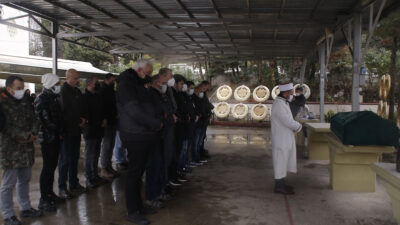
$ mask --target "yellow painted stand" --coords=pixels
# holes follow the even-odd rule
[[[305,137],[303,131],[301,131],[297,133],[296,132],[295,137],[296,145],[300,147],[305,147]],[[303,119],[296,119],[296,121],[300,123],[303,127],[306,123],[316,123],[320,120],[314,119],[309,120]]]
[[[386,189],[391,199],[394,218],[396,219],[398,224],[400,225],[400,173],[396,171],[395,167],[397,166],[393,163],[375,163],[371,165],[371,167],[380,177],[386,181]]]
[[[370,192],[375,192],[376,177],[376,173],[372,170],[370,165],[378,161],[379,157],[382,153],[389,153],[394,152],[394,147],[386,146],[353,146],[343,145],[339,139],[333,134],[328,134],[327,136],[330,154],[330,183],[333,190],[338,191]]]
[[[327,134],[331,133],[330,127],[330,123],[305,123],[305,127],[307,127],[308,139],[308,146],[307,146],[309,158],[311,160],[329,160],[329,152],[328,141],[326,135]]]

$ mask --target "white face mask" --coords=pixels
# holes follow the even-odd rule
[[[288,101],[291,102],[293,101],[294,96],[292,95],[290,95]]]
[[[166,93],[167,89],[167,85],[162,85],[161,89],[161,93],[164,94]]]
[[[190,89],[188,95],[190,96],[194,94],[194,89]]]
[[[182,92],[186,92],[187,90],[187,86],[188,85],[184,84],[182,90]]]
[[[51,88],[51,91],[55,94],[59,94],[61,90],[61,86],[55,86]]]
[[[203,98],[204,97],[204,93],[202,92],[200,93],[199,94],[199,98]]]
[[[173,87],[175,84],[175,80],[176,79],[172,78],[168,80],[168,85],[169,87]]]
[[[20,100],[24,97],[25,93],[25,90],[15,90],[14,93],[13,97],[19,100]]]

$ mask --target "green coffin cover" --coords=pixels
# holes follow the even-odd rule
[[[334,134],[341,140],[343,144],[348,145],[367,145],[390,146],[397,146],[399,135],[399,130],[395,123],[388,120],[383,119],[373,112],[369,111],[361,111],[359,112],[344,112],[338,113],[331,118],[331,129]]]

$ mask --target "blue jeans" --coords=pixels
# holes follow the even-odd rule
[[[206,134],[206,128],[204,127],[197,127],[195,130],[194,140],[192,148],[192,155],[193,161],[197,162],[200,161],[201,157],[200,152],[202,143],[204,142],[204,138]]]
[[[69,181],[69,188],[73,188],[78,186],[79,182],[77,174],[78,174],[78,163],[80,155],[80,150],[81,136],[66,136],[62,142],[61,147],[59,163],[59,177],[58,181],[59,189],[67,189],[67,178]]]
[[[85,140],[86,144],[85,149],[85,154],[84,163],[85,175],[88,181],[91,181],[98,177],[98,165],[100,153],[101,142],[101,138],[91,138]]]
[[[115,140],[114,151],[114,157],[117,164],[125,163],[127,162],[126,149],[123,145],[120,138],[120,133],[118,129],[116,132]]]
[[[189,162],[189,152],[190,144],[189,139],[185,139],[183,142],[178,165],[178,170],[182,170],[188,166]]]
[[[116,130],[116,126],[114,125],[107,125],[104,130],[104,134],[101,145],[100,158],[100,167],[103,168],[107,168],[110,166],[112,166],[112,162],[113,150],[115,146]]]

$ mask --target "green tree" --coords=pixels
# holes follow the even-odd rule
[[[399,39],[400,37],[400,13],[396,14],[383,20],[380,24],[376,31],[376,36],[380,37],[382,40],[381,42],[383,46],[391,52],[390,59],[389,73],[392,77],[392,87],[389,93],[389,119],[395,122],[394,111],[395,100],[397,96],[398,103],[400,103],[400,91],[398,86],[396,86],[399,79],[398,69],[400,68],[396,64],[400,41]]]
[[[112,55],[102,52],[94,50],[72,43],[68,42],[64,42],[64,53],[63,58],[73,60],[90,62],[95,67],[105,70],[109,68],[109,65],[114,63],[114,59]],[[99,49],[109,50],[111,47],[110,43],[104,41],[97,38],[90,38],[86,39],[83,39],[78,42]]]

